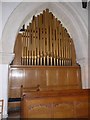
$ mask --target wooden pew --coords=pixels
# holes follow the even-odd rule
[[[90,92],[90,88],[89,90],[85,89],[80,89],[82,90],[55,90],[43,91],[39,91],[27,93],[22,97],[21,104],[21,118],[88,118],[88,105],[89,107],[88,98],[88,93]]]
[[[3,112],[4,100],[2,98],[0,101],[0,120],[3,118]]]
[[[21,97],[26,94],[31,92],[40,91],[39,87],[41,86],[39,85],[38,85],[35,87],[24,87],[22,84],[21,86]]]

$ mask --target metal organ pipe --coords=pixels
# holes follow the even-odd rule
[[[40,15],[34,16],[33,15],[32,23],[29,23],[29,27],[28,25],[27,28],[22,34],[22,49],[21,64],[24,65],[39,65],[56,66],[69,66],[74,65],[76,64],[75,57],[75,51],[73,41],[70,37],[67,31],[62,25],[60,21],[56,18],[55,17],[52,13],[53,12],[49,12],[49,9],[45,9]]]

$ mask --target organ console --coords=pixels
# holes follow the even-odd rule
[[[29,23],[29,27],[28,25],[24,32],[23,32],[21,37],[22,41],[22,50],[21,61],[21,65],[38,65],[55,66],[69,66],[76,65],[76,57],[73,42],[72,38],[70,37],[68,32],[67,31],[63,26],[61,22],[51,13],[53,12],[49,12],[49,9],[45,9],[40,15],[34,16],[33,15],[32,23]]]

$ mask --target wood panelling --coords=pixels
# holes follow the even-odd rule
[[[65,90],[61,91],[63,90],[54,91],[56,90],[52,91],[41,91],[28,93],[27,92],[25,96],[23,96],[21,103],[21,118],[88,118],[88,107],[90,103],[88,101],[88,94],[90,91],[90,90],[75,90],[71,89],[73,90]]]
[[[58,103],[54,104],[54,106],[53,110],[54,108],[53,113],[54,114],[53,117],[56,118],[73,118],[74,114],[74,110],[73,112],[74,108],[74,107],[72,102],[64,102],[66,103],[62,102],[60,103]]]
[[[14,90],[19,90],[22,84],[25,87],[34,87],[38,85],[38,83],[41,87],[50,86],[61,86],[61,88],[60,89],[64,88],[62,87],[70,88],[70,89],[74,87],[79,88],[81,88],[81,80],[80,67],[78,66],[68,67],[70,66],[66,67],[64,66],[58,67],[41,67],[35,66],[31,67],[23,66],[11,66],[9,70],[9,75],[10,93],[11,95],[11,88],[12,90],[16,89]],[[9,96],[12,97],[12,95]]]
[[[25,74],[24,76],[24,70],[20,68],[21,69],[15,68],[11,69],[10,68],[9,75],[9,98],[16,98],[20,97],[20,87],[24,82],[24,78]]]
[[[65,67],[66,66],[57,66],[59,67],[51,66],[53,67],[49,66],[48,67],[46,66],[27,66],[29,67],[25,66],[11,66],[9,70],[9,98],[19,98],[21,94],[20,88],[21,90],[21,85],[23,85],[25,87],[37,87],[35,86],[40,85],[40,90],[54,90],[58,89],[56,90],[69,89],[80,89],[81,87],[81,80],[80,67],[78,66],[72,66],[74,67],[69,66]]]
[[[47,70],[43,69],[44,70],[41,69],[37,70],[37,78],[38,84],[42,85],[43,86],[47,85],[46,84],[46,71]]]

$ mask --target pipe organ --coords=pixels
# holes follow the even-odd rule
[[[12,63],[9,68],[9,96],[9,111],[11,110],[15,110],[19,108],[20,108],[20,101],[16,101],[20,99],[20,95],[21,84],[25,87],[32,88],[37,86],[40,85],[41,89],[44,90],[56,90],[77,89],[81,89],[81,70],[79,65],[77,65],[76,61],[76,57],[74,45],[73,41],[69,34],[65,28],[59,20],[47,9],[38,15],[33,17],[32,21],[22,33],[18,33],[16,40],[14,49],[15,55],[14,61]]]
[[[21,63],[19,64],[24,65],[38,65],[55,66],[71,66],[76,64],[76,59],[75,52],[74,48],[73,41],[66,29],[65,29],[61,23],[52,13],[53,12],[49,12],[49,9],[47,9],[43,11],[44,12],[39,14],[41,15],[33,16],[32,23],[29,23],[29,24],[25,30],[22,34],[21,37],[22,44],[22,48]]]

